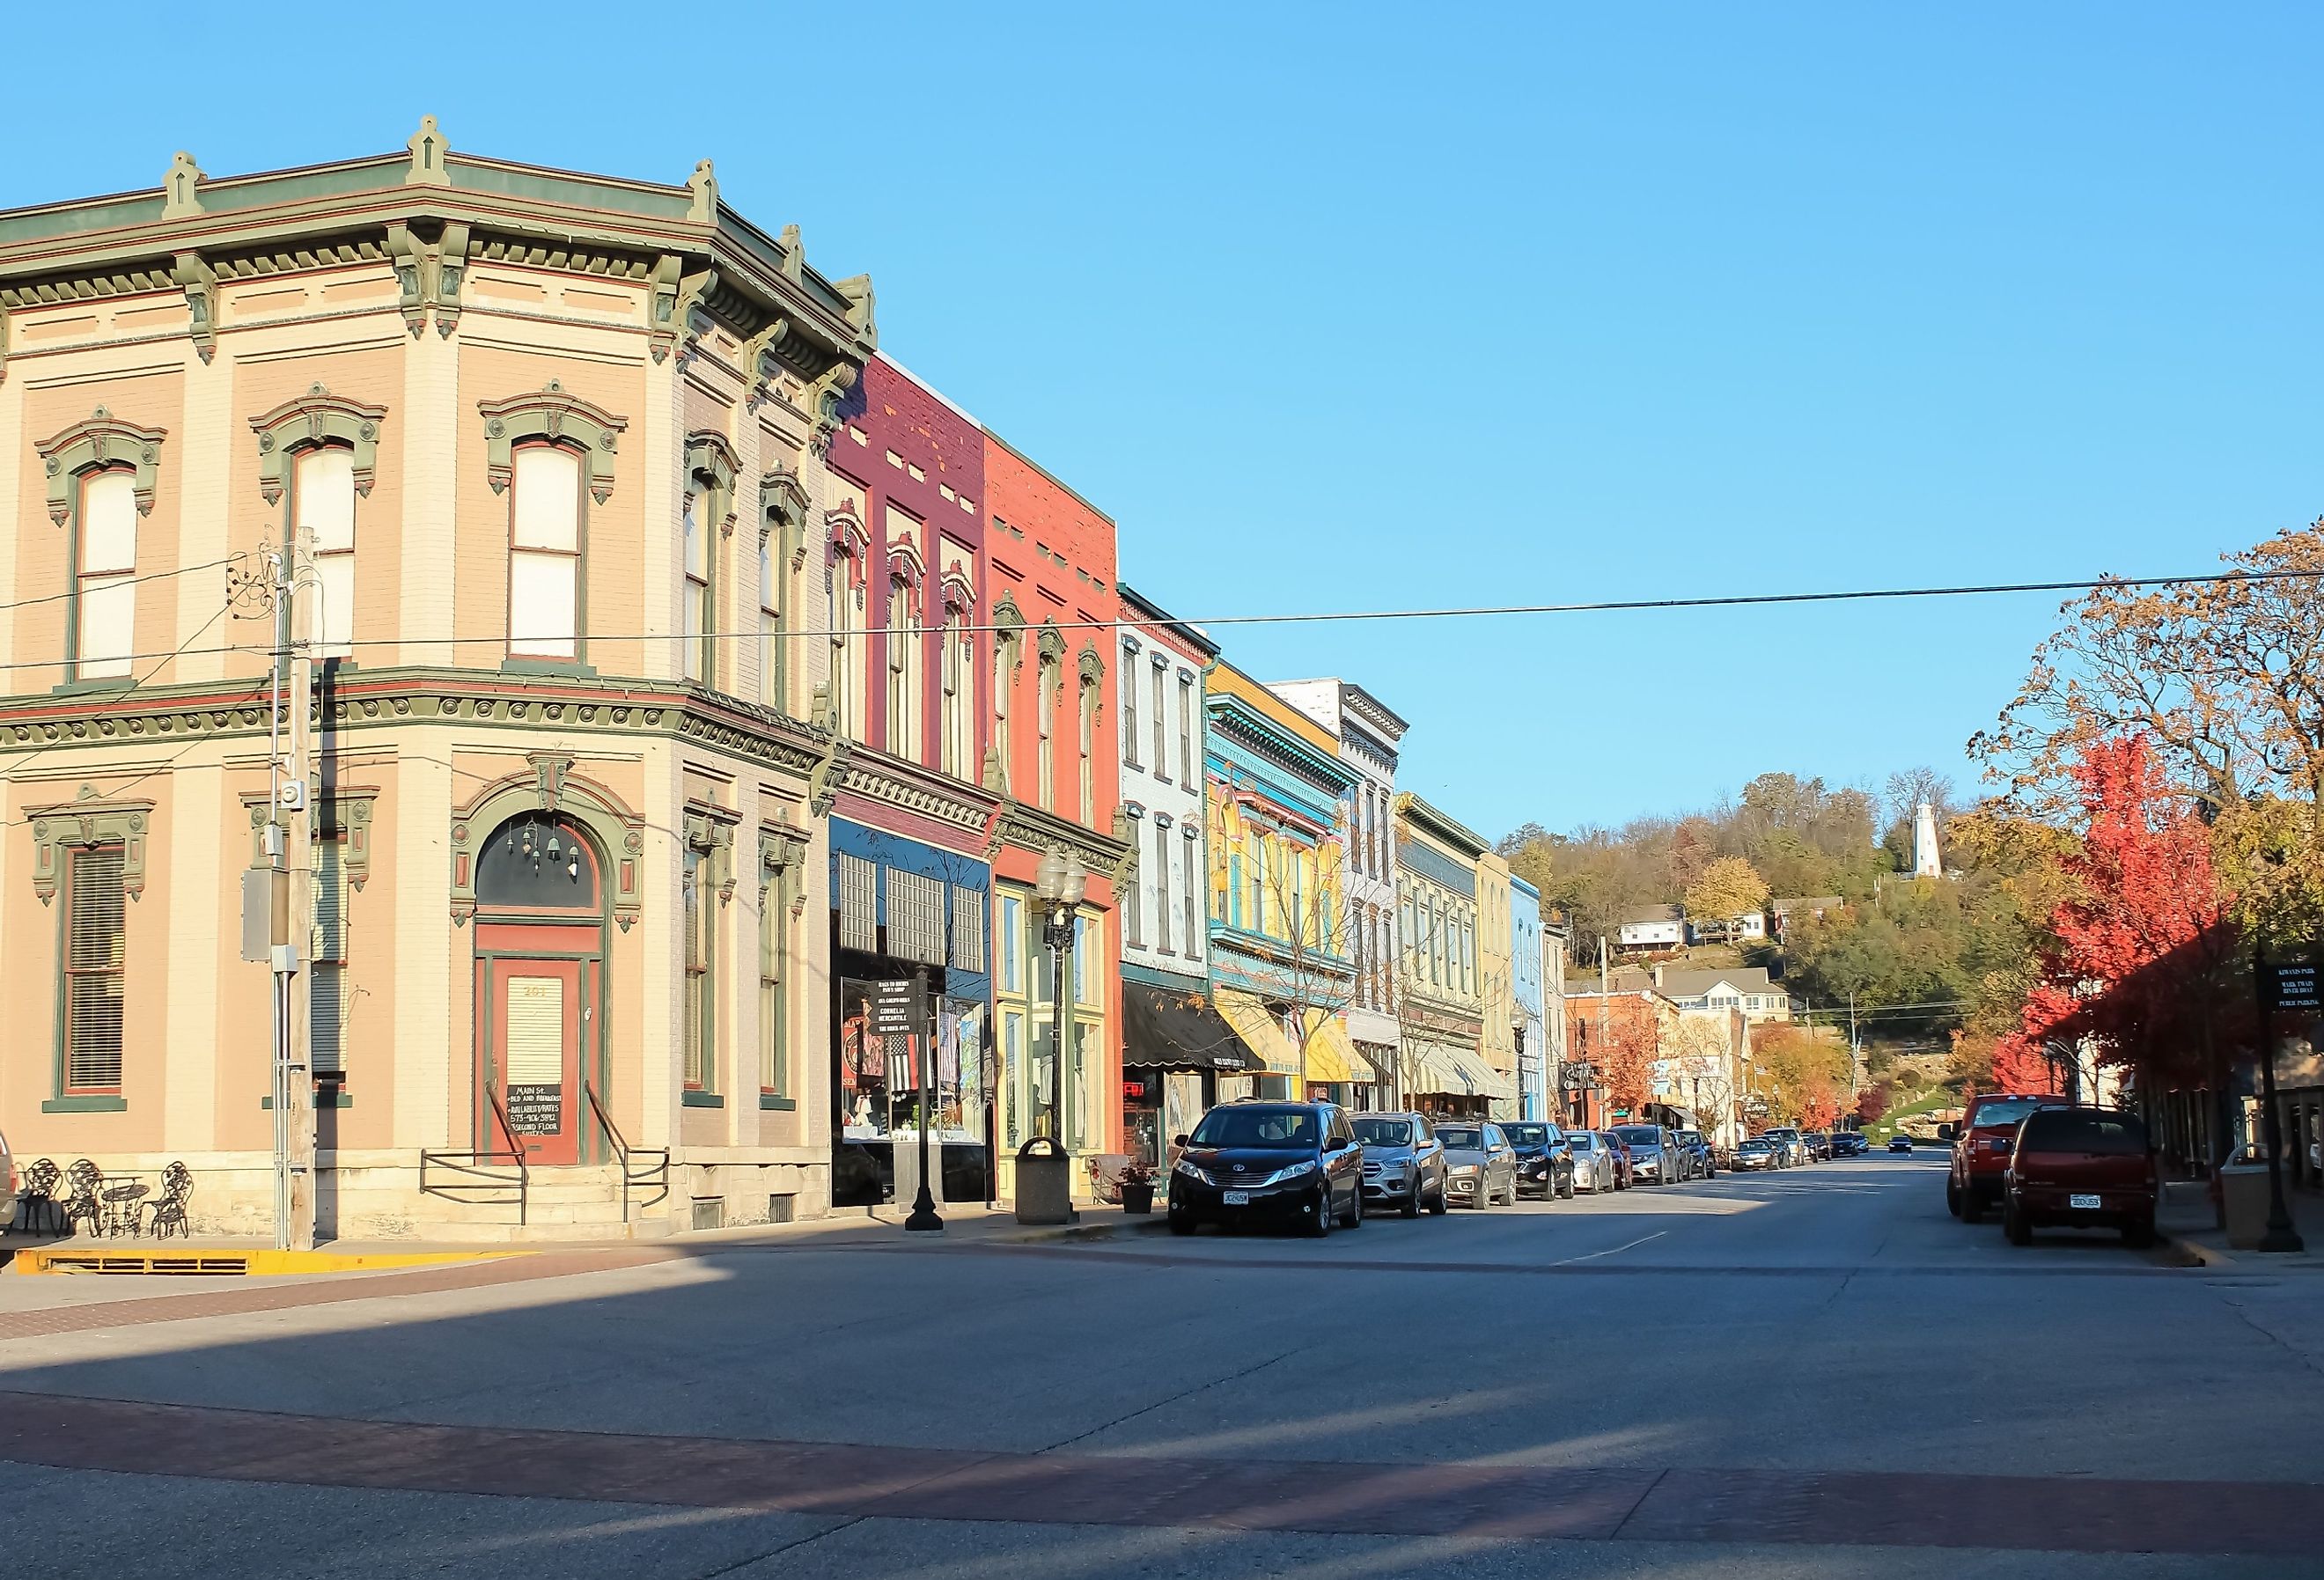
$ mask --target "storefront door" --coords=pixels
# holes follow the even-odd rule
[[[594,1017],[588,1000],[595,976],[594,961],[494,955],[477,962],[479,1116],[487,1119],[496,1100],[528,1163],[543,1166],[571,1165],[578,1160],[584,1110],[582,1051],[585,1024]],[[494,1150],[508,1143],[496,1118],[484,1143]]]

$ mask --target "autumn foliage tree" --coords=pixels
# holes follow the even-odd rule
[[[1854,1110],[1855,1118],[1862,1124],[1874,1124],[1885,1116],[1891,1104],[1890,1088],[1885,1082],[1864,1088],[1858,1095]]]
[[[2212,859],[2211,831],[2166,781],[2147,737],[2133,734],[2092,740],[2082,746],[2070,771],[2080,800],[2080,838],[2060,860],[2064,893],[2050,918],[2051,942],[2043,951],[2015,1029],[1995,1042],[1994,1078],[2002,1089],[2047,1091],[2055,1086],[2052,1046],[2093,1039],[2103,1060],[2133,1067],[2160,1085],[2200,1082],[2213,1073],[2213,1051],[2243,995],[2235,980],[2240,936]]]

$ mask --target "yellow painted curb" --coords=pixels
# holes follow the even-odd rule
[[[532,1254],[530,1251],[494,1248],[466,1252],[343,1252],[189,1246],[167,1251],[112,1251],[86,1248],[16,1249],[11,1262],[18,1274],[87,1274],[146,1276],[280,1276],[386,1270],[454,1264]]]

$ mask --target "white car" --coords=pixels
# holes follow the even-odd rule
[[[1573,1185],[1576,1191],[1611,1192],[1614,1187],[1614,1164],[1611,1151],[1597,1133],[1582,1130],[1569,1130],[1566,1133],[1572,1147],[1573,1159]]]

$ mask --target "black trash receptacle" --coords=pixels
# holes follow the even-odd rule
[[[1051,1138],[1037,1136],[1028,1141],[1017,1154],[1015,1170],[1015,1210],[1019,1223],[1030,1225],[1060,1224],[1074,1222],[1075,1215],[1071,1204],[1071,1160],[1061,1143]]]

